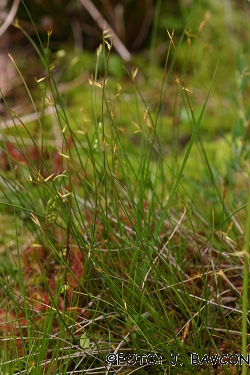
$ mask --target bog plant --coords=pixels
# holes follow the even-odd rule
[[[12,57],[37,116],[37,122],[28,124],[6,104],[12,123],[6,122],[7,129],[1,131],[5,170],[1,175],[1,203],[3,215],[13,214],[13,227],[16,239],[14,248],[5,248],[7,259],[5,268],[1,268],[1,288],[0,327],[2,340],[0,352],[1,372],[12,374],[54,374],[99,373],[104,374],[233,373],[246,372],[246,366],[218,360],[222,354],[242,353],[246,359],[248,295],[248,250],[249,224],[245,230],[246,211],[244,197],[240,200],[240,192],[235,178],[235,191],[231,186],[228,190],[209,159],[201,128],[216,79],[217,63],[214,66],[199,115],[194,112],[194,98],[188,86],[177,77],[173,121],[184,112],[190,127],[188,143],[182,152],[176,153],[176,145],[167,147],[169,155],[163,142],[165,117],[161,114],[166,89],[170,84],[176,59],[185,35],[184,31],[178,45],[174,40],[174,32],[168,32],[169,44],[161,83],[157,88],[158,95],[156,109],[151,110],[146,93],[140,87],[140,71],[136,68],[126,70],[134,91],[128,95],[121,84],[113,85],[109,74],[109,62],[113,44],[106,31],[103,36],[103,44],[98,48],[95,71],[87,83],[93,112],[86,115],[82,107],[82,118],[72,115],[59,90],[53,74],[55,68],[49,49],[50,29],[48,33],[48,45],[37,44],[26,34],[46,69],[46,74],[36,80],[42,96],[38,107],[18,65]],[[189,162],[199,160],[201,174],[191,177]],[[232,208],[226,199],[235,193],[239,195],[238,206]],[[248,143],[246,134],[243,144],[242,153],[248,162]],[[54,120],[45,116],[47,107],[53,109]],[[202,192],[208,185],[208,198],[204,202]],[[173,133],[177,143],[180,139],[173,122]],[[190,361],[192,352],[197,354],[195,366]],[[242,299],[242,273],[244,269],[244,290]],[[245,65],[244,78],[248,79],[248,69]],[[24,242],[21,234],[29,228]],[[99,67],[101,63],[104,68],[99,77]],[[210,357],[218,359],[211,364]],[[241,85],[242,95],[246,86]]]

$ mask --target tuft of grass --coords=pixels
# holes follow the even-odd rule
[[[181,74],[186,80],[175,77],[175,86],[172,105],[171,128],[165,127],[164,101],[168,90],[172,90],[173,72],[186,35],[188,48],[199,56],[197,46],[189,41],[191,31],[183,32],[179,42],[174,41],[174,33],[168,33],[169,44],[155,108],[151,109],[149,95],[141,89],[141,72],[135,67],[127,70],[130,81],[129,94],[120,82],[116,86],[108,73],[113,41],[104,31],[102,44],[97,50],[95,70],[87,83],[91,112],[85,113],[83,96],[82,118],[69,109],[54,76],[54,64],[49,50],[50,28],[46,48],[42,44],[38,45],[27,35],[46,70],[36,81],[41,97],[38,105],[14,57],[12,60],[22,80],[28,97],[38,118],[29,122],[9,107],[5,101],[10,117],[1,127],[1,146],[3,162],[0,183],[1,215],[12,215],[15,245],[2,242],[1,254],[6,255],[6,265],[0,268],[1,299],[0,312],[1,347],[0,354],[1,372],[12,374],[112,374],[181,374],[240,373],[242,366],[219,361],[221,354],[241,353],[246,357],[247,339],[249,215],[245,226],[247,198],[242,192],[247,184],[242,168],[248,163],[248,133],[242,134],[242,143],[239,142],[236,123],[231,136],[225,135],[224,139],[234,152],[228,162],[222,169],[226,175],[221,175],[209,157],[208,142],[204,141],[202,127],[217,78],[218,63],[207,86],[203,102],[191,94],[190,78],[184,64]],[[239,121],[248,121],[248,113],[244,107],[244,94],[249,74],[246,60],[239,58],[236,104],[240,103]],[[189,130],[187,143],[181,145],[180,114],[184,114]],[[155,26],[151,47],[151,71],[160,3],[158,0],[154,22]],[[171,129],[174,139],[172,144],[164,145],[164,136]],[[202,106],[197,118],[193,106]],[[189,26],[196,11],[192,7]],[[241,371],[247,374],[245,364]]]

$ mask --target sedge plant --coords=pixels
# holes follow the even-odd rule
[[[237,236],[241,229],[239,213],[244,216],[244,205],[232,206],[225,200],[229,195],[216,169],[210,162],[206,143],[203,139],[202,126],[216,80],[217,62],[214,66],[198,118],[193,109],[194,99],[186,82],[175,86],[177,100],[172,108],[179,113],[184,113],[188,120],[189,138],[185,150],[178,155],[173,151],[176,164],[173,169],[170,156],[164,154],[165,146],[162,141],[165,129],[162,104],[174,70],[174,65],[181,47],[174,40],[174,33],[167,33],[169,46],[161,82],[158,87],[159,96],[156,108],[151,110],[144,90],[140,86],[138,68],[126,69],[133,88],[128,96],[121,82],[115,86],[109,73],[109,63],[112,52],[112,36],[104,31],[102,44],[97,51],[95,70],[86,85],[92,110],[86,117],[83,106],[81,118],[74,115],[60,91],[54,75],[55,68],[49,46],[52,29],[49,28],[46,49],[37,33],[38,44],[23,30],[37,53],[46,72],[36,80],[41,97],[40,105],[37,104],[23,74],[13,56],[12,60],[23,82],[27,94],[37,115],[37,122],[27,123],[5,103],[11,119],[1,131],[1,147],[8,163],[5,173],[1,174],[1,206],[5,215],[14,215],[15,249],[5,249],[9,264],[1,270],[1,302],[0,315],[2,342],[0,359],[2,372],[13,374],[66,374],[80,373],[125,374],[212,373],[216,368],[230,374],[230,364],[218,362],[222,351],[233,353],[241,348],[246,356],[247,287],[248,256],[244,262],[237,251]],[[205,183],[209,185],[210,217],[201,209],[203,196],[196,193]],[[201,165],[202,175],[191,177],[193,159]],[[243,265],[245,270],[243,300],[238,286]],[[52,108],[53,118],[45,116],[48,108]],[[179,44],[184,42],[184,31]],[[25,242],[19,233],[25,233]],[[243,301],[243,319],[241,307]]]

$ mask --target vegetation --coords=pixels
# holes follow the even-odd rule
[[[14,55],[10,56],[22,82],[21,99],[27,108],[27,97],[33,109],[34,117],[14,108],[4,99],[8,116],[1,123],[0,225],[2,236],[0,244],[0,331],[1,337],[0,358],[1,374],[192,374],[247,374],[249,362],[247,355],[248,321],[248,286],[250,215],[247,210],[249,183],[249,75],[248,4],[225,1],[223,5],[215,1],[193,2],[182,14],[186,26],[176,35],[167,27],[164,45],[158,40],[157,29],[162,23],[159,0],[155,9],[150,49],[133,58],[132,63],[122,63],[112,50],[113,43],[108,31],[104,31],[102,44],[98,47],[93,67],[93,56],[86,52],[75,55],[64,46],[58,51],[49,49],[53,28],[48,28],[46,44],[41,40],[34,23],[34,37],[29,35],[16,21],[15,26],[25,34],[40,60],[25,71],[25,63]],[[37,69],[35,83],[31,83],[29,72]]]

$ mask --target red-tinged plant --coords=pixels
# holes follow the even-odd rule
[[[24,276],[31,273],[39,275],[43,274],[42,273],[41,265],[42,265],[44,261],[48,256],[48,252],[42,247],[35,247],[29,246],[23,250],[21,254],[21,261],[23,269]]]
[[[40,156],[38,150],[35,146],[31,146],[25,150],[20,150],[11,143],[10,142],[6,142],[6,148],[8,155],[13,162],[16,163],[27,164],[31,159],[35,162],[39,161]],[[7,159],[7,154],[6,157]]]
[[[28,299],[30,306],[34,308],[35,313],[44,312],[50,308],[51,302],[50,298],[49,293],[41,288],[37,287],[35,287],[31,289],[29,295],[28,294]]]
[[[29,146],[21,147],[14,146],[11,142],[7,141],[5,143],[6,149],[6,153],[2,152],[1,159],[1,165],[3,169],[8,170],[10,167],[9,162],[9,158],[15,164],[30,165],[31,167],[32,164],[36,166],[38,170],[41,170],[45,162],[47,163],[48,169],[45,173],[44,178],[53,173],[58,174],[62,173],[63,169],[63,157],[59,151],[55,150],[44,150],[40,147],[33,145]],[[66,143],[69,150],[73,145],[73,141],[71,137],[67,137]]]
[[[72,297],[75,291],[79,290],[85,274],[85,270],[84,263],[81,251],[77,248],[71,247],[70,252],[69,266],[72,272],[68,271],[67,274],[67,308],[69,308]]]
[[[12,348],[16,348],[19,355],[21,356],[23,353],[23,339],[22,341],[21,336],[20,328],[24,331],[27,326],[27,322],[22,313],[19,313],[18,316],[14,313],[5,309],[0,309],[0,333],[2,338],[1,342],[3,349],[4,347],[10,352],[12,352]]]
[[[26,343],[22,338],[27,336],[27,327],[35,326],[41,329],[45,323],[47,315],[51,309],[57,309],[62,312],[74,313],[74,317],[77,310],[80,314],[81,307],[78,302],[78,296],[74,293],[81,290],[81,285],[83,284],[85,272],[84,261],[81,251],[76,247],[70,246],[70,252],[67,260],[65,259],[68,265],[67,267],[60,263],[53,262],[53,269],[47,266],[48,263],[52,263],[50,252],[43,247],[34,247],[30,246],[22,251],[21,258],[21,263],[26,290],[25,295],[20,301],[15,304],[11,305],[8,312],[5,308],[0,309],[0,335],[6,340],[11,337],[8,343],[2,342],[9,351],[16,346],[19,356],[25,355],[24,350]],[[56,332],[59,328],[58,316],[56,314],[53,321],[53,330]],[[27,310],[27,306],[30,312],[26,317],[23,312]],[[55,307],[53,301],[57,300],[57,304]]]

